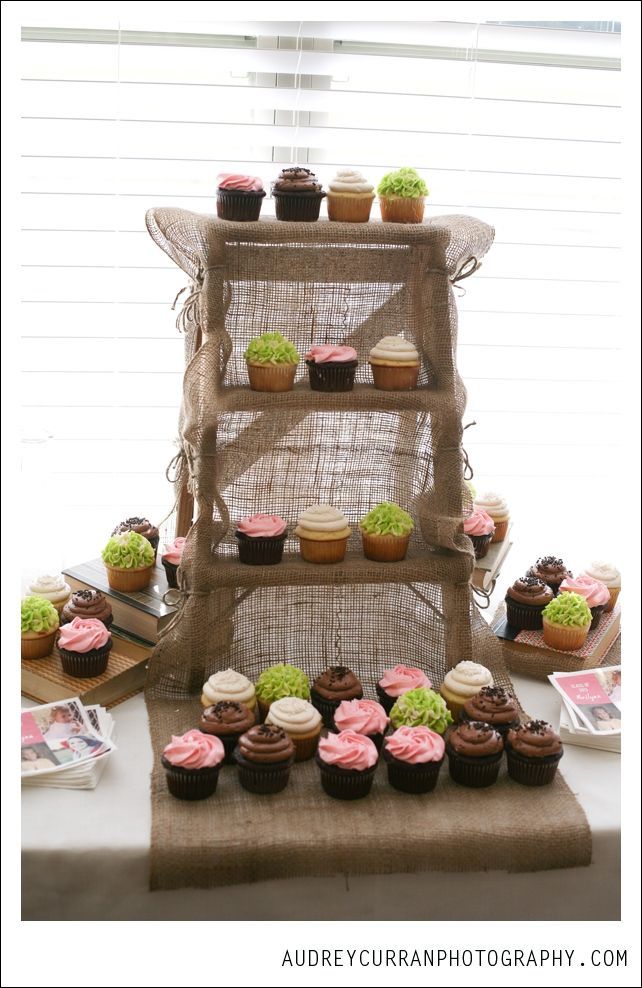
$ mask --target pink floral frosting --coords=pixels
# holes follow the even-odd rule
[[[62,626],[58,641],[58,646],[69,651],[84,653],[104,647],[112,637],[102,621],[95,619],[75,617],[70,623]]]
[[[468,535],[479,536],[487,535],[493,533],[495,528],[495,524],[493,520],[487,512],[480,508],[475,508],[472,514],[464,520],[464,533]]]
[[[410,667],[400,664],[393,668],[385,671],[378,684],[390,697],[398,697],[410,690],[420,687],[431,688],[432,684],[422,670],[416,667]]]
[[[313,345],[305,355],[305,359],[317,363],[353,361],[357,359],[357,351],[351,347],[345,346],[323,345]]]
[[[276,515],[257,513],[257,514],[243,518],[239,521],[236,527],[239,532],[251,537],[276,537],[283,534],[286,530],[287,524],[283,519]]]
[[[165,550],[162,556],[162,559],[171,564],[176,565],[180,564],[184,547],[186,541],[186,537],[177,537],[173,542],[165,546]]]
[[[225,751],[222,741],[216,736],[203,733],[196,728],[187,732],[182,736],[172,736],[171,742],[165,747],[163,754],[166,760],[173,765],[189,769],[198,769],[214,767],[221,763],[225,756]]]
[[[403,726],[398,729],[385,740],[386,750],[396,759],[411,764],[416,764],[441,761],[445,752],[445,742],[440,735],[424,726]]]
[[[383,707],[375,701],[362,699],[355,699],[351,700],[345,700],[340,703],[334,714],[334,722],[339,731],[352,731],[362,735],[383,734],[388,726],[389,719]]]
[[[374,743],[367,737],[352,730],[344,730],[337,734],[330,734],[325,738],[321,738],[318,745],[318,752],[320,757],[324,762],[344,769],[364,771],[376,764],[378,760],[378,752]]]
[[[574,592],[585,598],[587,604],[590,608],[605,605],[610,599],[610,593],[607,587],[601,582],[585,575],[582,575],[576,578],[567,578],[562,581],[559,588],[559,593],[568,592]]]
[[[262,192],[264,187],[260,177],[251,176],[231,173],[220,173],[217,178],[217,187],[222,189],[246,192]]]

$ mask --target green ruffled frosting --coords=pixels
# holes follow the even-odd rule
[[[552,600],[543,611],[543,616],[553,623],[573,627],[583,627],[591,622],[592,618],[591,612],[586,602],[585,598],[574,592],[565,592]]]
[[[408,536],[415,526],[409,514],[392,502],[382,502],[365,515],[360,524],[361,529],[367,534],[374,535],[385,535]]]
[[[418,198],[429,195],[429,191],[424,181],[415,169],[405,167],[393,172],[387,173],[380,182],[376,192],[381,196],[395,196],[405,198]]]
[[[266,704],[285,697],[296,697],[306,700],[310,699],[309,679],[303,671],[289,664],[278,664],[267,669],[260,675],[255,687],[257,697]]]
[[[299,364],[300,356],[294,345],[285,338],[281,333],[277,332],[267,332],[256,338],[252,339],[244,355],[245,360],[259,363],[286,364]]]
[[[46,632],[52,633],[59,625],[59,615],[53,604],[45,598],[33,595],[21,600],[21,633],[31,632],[35,633]]]
[[[395,729],[402,726],[425,726],[442,735],[452,720],[452,716],[443,698],[433,690],[426,687],[419,687],[403,694],[397,699],[390,712],[390,721]]]
[[[111,537],[102,552],[102,558],[107,566],[124,569],[133,569],[151,566],[154,562],[154,552],[150,542],[143,536],[133,531]]]

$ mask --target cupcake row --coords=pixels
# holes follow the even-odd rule
[[[292,343],[277,331],[265,333],[251,340],[244,354],[251,389],[260,392],[284,392],[292,390],[300,355]],[[370,352],[368,359],[375,388],[389,391],[416,389],[420,367],[419,353],[412,343],[398,335],[383,337]],[[311,347],[304,357],[308,371],[310,388],[314,391],[332,393],[353,391],[359,353],[352,347],[343,345],[319,344]]]
[[[602,561],[593,561],[576,579],[561,558],[552,556],[540,557],[523,577],[516,580],[507,590],[505,599],[507,623],[517,630],[542,630],[545,643],[551,648],[562,651],[574,651],[582,647],[590,631],[597,630],[603,614],[613,610],[621,589],[621,574],[612,564]]]
[[[374,187],[358,170],[341,168],[324,191],[322,184],[311,170],[297,165],[283,168],[278,176],[271,184],[271,192],[275,202],[276,220],[293,222],[313,222],[318,221],[322,199],[327,198],[328,217],[331,222],[368,223],[375,194]],[[381,217],[384,222],[419,224],[423,221],[425,197],[430,193],[423,179],[414,169],[405,167],[385,175],[377,188],[381,210]],[[217,214],[220,219],[231,221],[255,221],[259,219],[263,200],[266,194],[261,177],[222,172],[217,178]]]

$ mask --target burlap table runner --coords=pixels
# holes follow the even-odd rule
[[[469,217],[442,217],[425,225],[353,224],[226,223],[180,210],[151,210],[146,219],[151,235],[193,282],[179,323],[186,333],[186,367],[180,423],[179,493],[190,487],[196,510],[180,568],[181,606],[150,661],[146,694],[155,758],[152,786],[152,888],[214,885],[295,875],[493,868],[524,870],[586,864],[590,859],[590,836],[584,814],[561,779],[544,791],[532,791],[503,780],[487,792],[465,791],[444,777],[436,793],[425,797],[406,797],[387,788],[381,768],[371,797],[356,804],[339,804],[322,793],[313,763],[294,766],[290,786],[278,796],[255,797],[240,789],[233,768],[224,768],[216,796],[202,804],[185,805],[168,796],[158,756],[170,737],[198,724],[201,684],[215,670],[232,666],[254,679],[266,665],[289,660],[313,677],[329,664],[348,664],[360,676],[369,697],[383,669],[402,661],[423,667],[438,687],[448,668],[463,658],[474,658],[491,668],[496,682],[511,685],[496,642],[471,603],[472,551],[461,524],[472,503],[463,481],[462,416],[467,394],[455,366],[457,315],[452,284],[473,270],[492,242],[493,229]],[[354,392],[335,395],[310,392],[302,365],[293,393],[267,395],[249,391],[243,353],[252,336],[279,328],[303,354],[312,343],[351,343],[361,357]],[[328,567],[302,563],[291,529],[302,509],[320,501],[341,509],[354,527],[345,562]],[[407,559],[399,564],[374,564],[363,559],[357,523],[375,503],[392,499],[411,513],[416,522]],[[366,355],[382,336],[400,333],[413,340],[422,358],[418,390],[399,396],[373,389]],[[237,560],[233,522],[258,510],[279,514],[291,523],[283,562],[277,567],[242,566]]]

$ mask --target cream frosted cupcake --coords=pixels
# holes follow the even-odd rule
[[[365,179],[360,171],[353,169],[339,169],[328,186],[327,201],[328,216],[331,221],[364,223],[369,220],[372,203],[375,197],[374,186]]]
[[[505,499],[499,494],[495,492],[486,492],[475,497],[474,502],[474,506],[486,512],[492,519],[495,525],[495,531],[490,543],[497,543],[502,542],[505,538],[507,533],[510,517],[509,507]]]
[[[444,679],[440,692],[456,722],[467,700],[479,693],[482,688],[493,685],[493,680],[490,671],[482,665],[471,661],[461,661],[453,668],[448,671]]]
[[[316,750],[321,729],[322,721],[321,715],[309,701],[296,697],[286,697],[274,701],[270,706],[264,723],[275,725],[283,729],[293,742],[295,749],[295,761],[303,761],[312,758]]]
[[[399,336],[386,336],[379,341],[369,354],[369,362],[372,372],[375,387],[381,390],[410,390],[416,388],[420,366],[420,359],[418,351],[412,343]]]
[[[347,544],[351,531],[346,518],[341,511],[329,505],[319,504],[306,509],[299,517],[295,533],[300,539],[301,555],[305,560],[316,563],[332,563],[342,561],[345,556]]]
[[[621,575],[619,571],[615,566],[608,562],[600,560],[596,560],[591,562],[582,575],[587,576],[604,584],[610,592],[610,600],[605,607],[605,612],[612,611],[621,590]]]
[[[208,707],[222,701],[232,701],[245,704],[249,710],[254,710],[256,706],[255,688],[249,679],[242,674],[228,667],[228,669],[212,674],[202,688],[201,702],[204,707]]]
[[[45,574],[37,577],[28,587],[28,595],[34,595],[49,600],[60,614],[71,597],[71,587],[66,583],[62,574]]]

